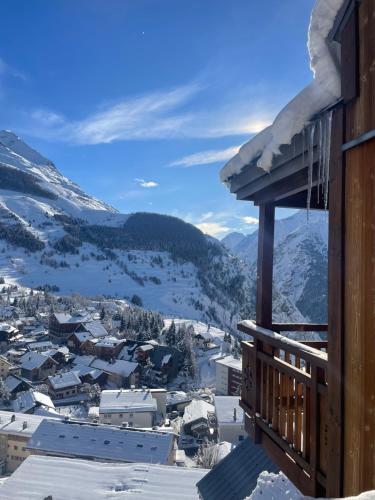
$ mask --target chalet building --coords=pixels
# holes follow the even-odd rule
[[[115,360],[112,362],[103,360],[96,358],[90,363],[90,367],[98,369],[105,373],[107,376],[107,381],[110,387],[125,388],[130,388],[131,386],[138,387],[140,378],[141,371],[140,364],[122,360]]]
[[[371,0],[329,2],[318,0],[313,12],[310,26],[309,47],[316,78],[277,117],[274,124],[242,147],[237,155],[224,168],[221,176],[237,199],[254,202],[259,208],[257,300],[255,321],[243,320],[237,327],[254,339],[242,343],[243,352],[241,405],[245,412],[246,430],[254,441],[261,444],[273,460],[305,495],[333,497],[348,496],[375,489],[375,325],[374,312],[375,290],[374,244],[375,240],[375,2]],[[328,253],[328,324],[279,324],[273,321],[272,307],[274,220],[276,207],[328,211],[329,238]],[[315,332],[327,332],[327,342],[294,341],[284,336],[282,332]]]
[[[13,339],[17,334],[18,333],[18,329],[7,323],[0,323],[0,349],[3,349],[7,347],[9,343],[9,341]]]
[[[39,414],[47,416],[48,415],[55,417],[59,417],[55,410],[54,404],[49,396],[35,390],[30,390],[23,392],[18,393],[16,398],[13,402],[13,411],[21,413],[30,414]]]
[[[88,315],[78,314],[74,316],[67,313],[52,313],[49,319],[49,334],[52,340],[59,344],[66,343],[70,335],[76,331],[83,324],[87,323],[92,320]]]
[[[218,441],[221,442],[225,441],[230,443],[237,444],[245,439],[246,436],[244,422],[244,413],[242,409],[239,405],[239,400],[238,396],[215,396],[214,403],[216,415]]]
[[[216,394],[224,396],[230,396],[239,395],[242,381],[242,361],[240,358],[236,358],[230,355],[221,358],[215,359],[216,375]]]
[[[0,377],[1,379],[5,379],[9,374],[20,375],[21,373],[21,367],[17,366],[8,360],[5,356],[1,355],[0,356]]]
[[[21,413],[15,413],[7,411],[0,411],[0,463],[2,466],[2,474],[9,474],[15,471],[19,466],[30,454],[26,447],[30,438],[38,427],[45,417],[34,415],[28,415]]]
[[[183,430],[185,435],[190,435],[200,439],[213,437],[214,432],[215,408],[213,405],[201,400],[193,400],[190,404],[185,407],[183,418]]]
[[[47,384],[49,388],[49,392],[50,396],[54,399],[58,399],[69,398],[78,394],[81,385],[81,381],[78,375],[74,371],[70,371],[51,376],[49,376],[47,380]]]
[[[156,401],[152,396],[150,391],[138,390],[106,390],[101,392],[99,411],[99,422],[114,425],[121,425],[125,423],[130,427],[147,428],[151,428],[156,424],[157,405]]]
[[[40,381],[46,379],[50,375],[54,375],[58,363],[49,356],[35,351],[31,351],[25,353],[20,359],[21,372],[22,376],[32,381]]]
[[[32,388],[32,384],[26,379],[18,375],[14,374],[8,374],[4,381],[4,389],[11,397],[15,396],[18,392],[26,391]]]
[[[81,345],[81,351],[87,354],[91,354],[98,357],[102,359],[108,360],[117,358],[122,349],[126,343],[126,339],[119,339],[109,336],[98,338],[89,338],[84,341]]]

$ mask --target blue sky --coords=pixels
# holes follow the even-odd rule
[[[241,144],[269,123],[284,104],[311,80],[306,44],[308,23],[314,0],[55,0],[3,0],[1,4],[2,28],[0,32],[0,129],[11,129],[55,163],[61,172],[78,183],[89,193],[111,204],[122,212],[149,211],[176,215],[220,238],[233,229],[247,233],[256,229],[258,210],[249,203],[238,202],[219,181],[219,170]]]

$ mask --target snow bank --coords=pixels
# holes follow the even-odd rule
[[[256,487],[250,496],[245,500],[299,500],[304,498],[297,488],[292,484],[286,476],[282,473],[275,474],[264,471],[259,475]]]
[[[246,500],[313,500],[313,498],[305,496],[296,488],[282,472],[276,474],[263,471],[258,478],[256,487],[252,493]],[[346,500],[375,500],[375,491],[369,491],[363,493],[358,496],[350,497],[346,497]]]
[[[311,16],[308,37],[308,46],[310,58],[310,66],[314,75],[314,80],[306,87],[289,103],[281,111],[275,119],[272,125],[264,130],[240,148],[239,153],[227,163],[221,171],[220,176],[222,182],[227,182],[230,177],[241,172],[244,166],[258,158],[256,165],[269,173],[274,155],[280,154],[280,145],[285,144],[290,144],[293,136],[301,132],[307,122],[317,113],[337,100],[341,94],[340,76],[337,62],[327,43],[327,36],[332,28],[338,12],[345,0],[317,0]]]

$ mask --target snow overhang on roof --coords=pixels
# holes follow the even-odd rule
[[[290,102],[281,110],[272,124],[242,146],[239,151],[223,168],[220,173],[221,181],[229,185],[232,178],[242,172],[246,166],[254,165],[266,172],[270,172],[275,155],[280,155],[280,147],[287,144],[291,144],[292,139],[303,130],[313,117],[340,99],[341,95],[341,86],[339,70],[339,60],[335,47],[335,41],[328,39],[337,17],[346,0],[317,0],[311,16],[308,37],[308,46],[310,58],[310,64],[314,77],[313,81],[306,87]]]

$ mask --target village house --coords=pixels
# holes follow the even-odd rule
[[[21,372],[22,376],[27,378],[32,381],[38,381],[46,379],[50,375],[52,375],[56,372],[57,362],[50,357],[35,351],[31,351],[25,353],[20,359]]]
[[[46,417],[34,415],[29,415],[21,413],[16,413],[5,411],[0,411],[0,466],[2,469],[2,474],[8,474],[14,472],[19,466],[30,454],[26,447],[30,438],[41,423]]]
[[[100,398],[99,415],[100,422],[115,425],[121,425],[126,422],[129,427],[147,428],[151,428],[156,424],[157,408],[157,401],[152,396],[151,392],[146,390],[106,390],[101,392]]]
[[[8,345],[10,341],[11,340],[17,335],[18,331],[18,329],[7,323],[0,323],[0,350],[4,350]]]
[[[65,422],[50,419],[43,421],[28,442],[27,447],[31,454],[86,459],[102,462],[131,462],[173,465],[175,461],[175,452],[176,448],[175,437],[172,433],[165,433],[157,431],[147,431],[117,427],[109,425]]]
[[[215,359],[216,375],[216,394],[228,396],[239,395],[242,381],[242,360],[229,355],[221,358]]]
[[[214,402],[216,417],[218,439],[219,443],[225,441],[231,443],[236,444],[244,440],[247,435],[246,434],[244,423],[244,412],[239,403],[239,396],[215,396]]]
[[[123,387],[128,388],[132,386],[138,387],[141,371],[140,364],[122,360],[114,360],[113,362],[102,360],[97,358],[90,363],[90,367],[99,369],[100,370],[107,374],[107,382],[110,386],[119,388]]]
[[[50,315],[49,322],[49,335],[53,341],[59,344],[66,343],[71,334],[75,332],[80,326],[92,320],[88,315],[84,314],[77,314],[73,316],[68,313],[54,313]]]
[[[12,397],[19,392],[26,391],[32,388],[32,384],[26,379],[18,375],[11,373],[6,378],[4,381],[4,390],[8,393],[10,397]]]
[[[190,404],[185,407],[182,424],[183,426],[183,431],[185,435],[190,435],[199,439],[208,438],[212,438],[214,434],[215,408],[213,405],[204,401],[195,399]]]
[[[49,392],[50,396],[54,399],[59,399],[68,398],[76,395],[79,393],[79,389],[81,385],[81,381],[78,375],[74,371],[70,371],[54,375],[47,378],[47,384],[49,388]]]
[[[135,351],[136,358],[138,362],[142,364],[146,363],[149,358],[151,352],[153,351],[154,347],[150,344],[144,344],[142,345],[137,347]]]
[[[9,374],[21,375],[21,367],[17,366],[8,360],[5,356],[1,355],[0,356],[0,378],[4,380]]]
[[[84,341],[81,345],[81,350],[83,353],[90,354],[94,355],[102,359],[108,360],[117,358],[120,352],[126,343],[126,339],[119,339],[109,336],[104,337],[96,338],[89,338]]]
[[[22,413],[31,414],[58,416],[58,415],[55,411],[55,407],[50,397],[47,395],[32,389],[26,390],[28,391],[18,393],[16,398],[13,402],[13,411]]]

